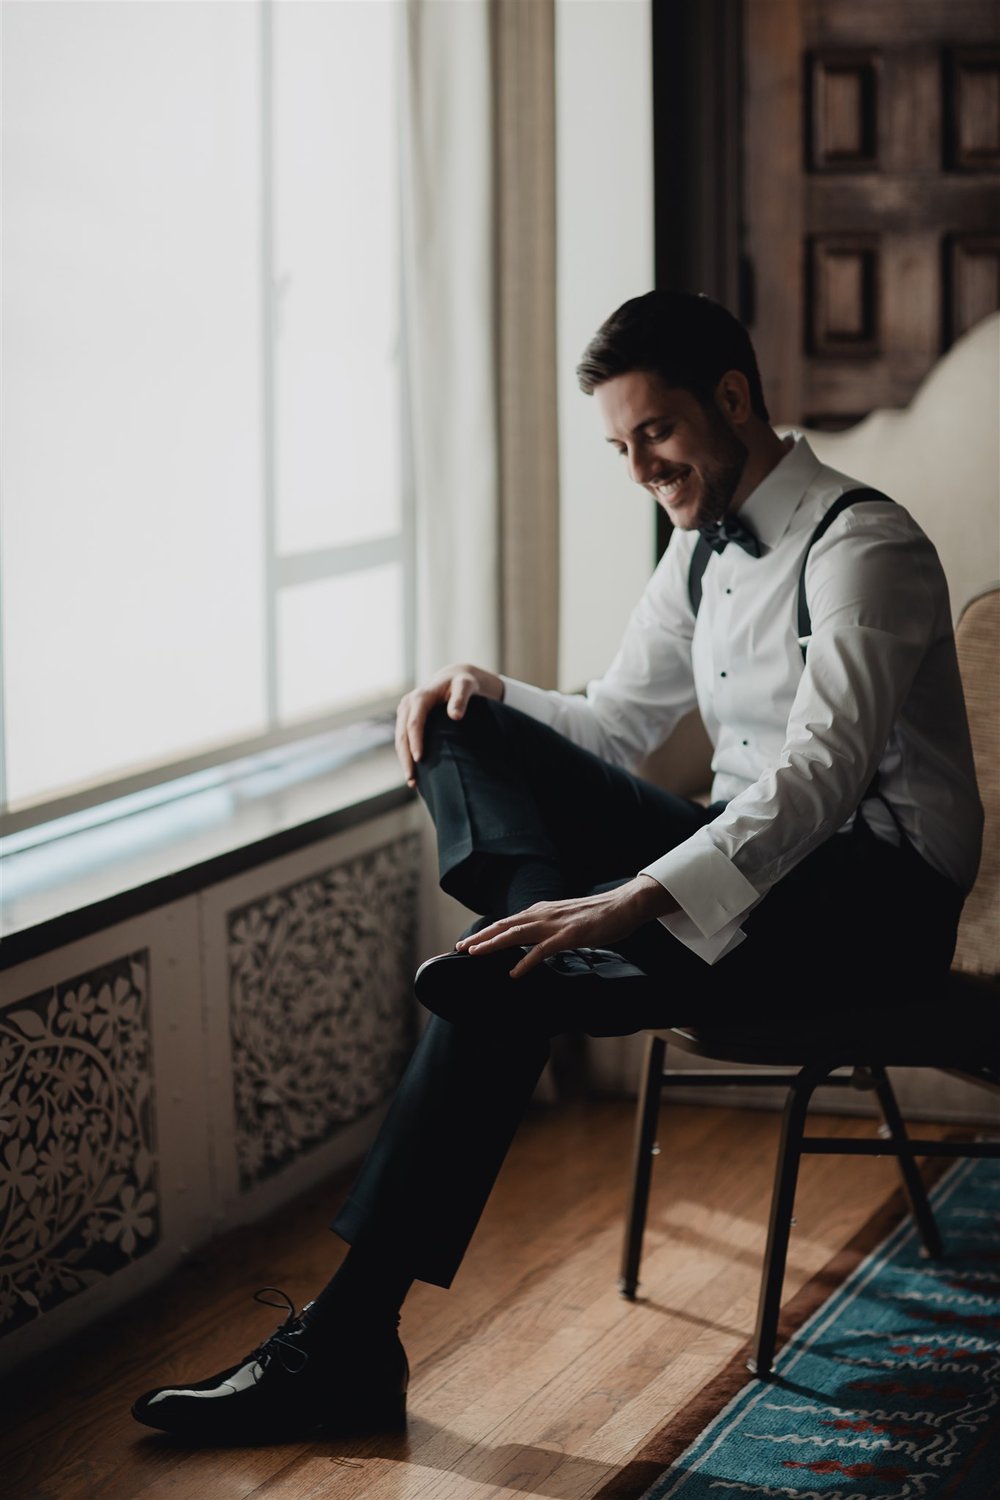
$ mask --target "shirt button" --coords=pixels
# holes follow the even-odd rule
[[[725,671],[721,671],[720,673],[720,677],[722,678],[726,678],[727,676],[727,672]]]
[[[727,587],[724,592],[728,595],[731,595],[733,591],[731,587]]]
[[[740,744],[744,747],[747,747],[749,743],[747,739],[742,739]]]

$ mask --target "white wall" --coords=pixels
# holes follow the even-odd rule
[[[595,403],[579,391],[574,371],[585,346],[602,322],[621,302],[653,286],[653,232],[651,18],[649,0],[556,0],[557,165],[557,289],[561,527],[560,687],[573,691],[606,668],[626,620],[654,564],[653,502],[626,479],[621,461],[605,443]]]

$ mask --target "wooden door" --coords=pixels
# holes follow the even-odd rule
[[[749,296],[744,312],[752,330],[774,421],[831,427],[848,426],[873,408],[904,406],[943,350],[964,331],[1000,305],[1000,7],[992,0],[744,0],[743,201]]]

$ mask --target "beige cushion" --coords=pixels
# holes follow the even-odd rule
[[[1000,402],[1000,312],[991,315],[958,340],[935,365],[906,409],[878,410],[844,432],[805,431],[820,460],[890,495],[913,515],[938,550],[948,583],[955,618],[965,603],[996,582],[1000,540],[1000,429],[996,420]]]
[[[637,769],[640,776],[658,786],[673,793],[707,805],[710,799],[712,746],[699,713],[694,709],[683,718],[660,748],[649,756]]]
[[[966,973],[1000,975],[1000,587],[994,587],[970,602],[961,615],[956,632],[959,660],[970,723],[978,783],[985,812],[984,848],[976,884],[967,901],[961,923],[954,966]]]

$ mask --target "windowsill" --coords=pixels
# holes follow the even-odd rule
[[[4,857],[2,864],[2,924],[0,928],[0,968],[6,968],[119,921],[182,898],[195,891],[408,803],[414,795],[406,786],[392,746],[383,742],[347,758],[336,734],[316,741],[316,753],[309,756],[270,754],[262,764],[225,783]]]

